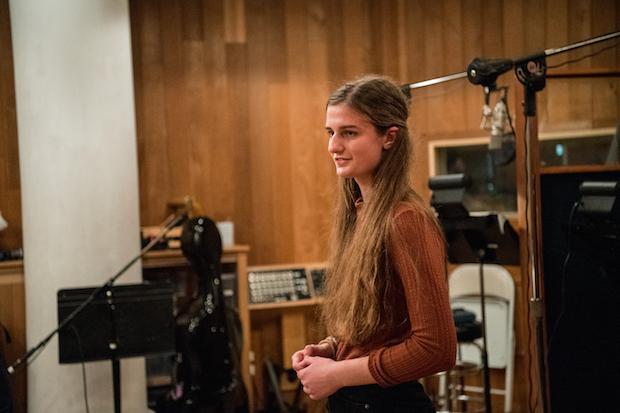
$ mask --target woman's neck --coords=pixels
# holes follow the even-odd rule
[[[359,187],[362,200],[366,201],[370,195],[372,186],[372,181],[368,182],[364,180],[358,180],[356,177],[355,181]]]

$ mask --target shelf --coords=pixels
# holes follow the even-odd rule
[[[163,250],[153,250],[146,253],[142,258],[142,268],[153,268],[170,267],[183,266],[187,265],[187,261],[183,254],[181,249],[167,249]],[[223,249],[222,258],[222,263],[229,263],[236,262],[236,255],[242,253],[247,253],[250,248],[246,245],[232,245]]]
[[[548,79],[561,78],[582,78],[605,77],[620,77],[620,71],[616,68],[580,68],[578,69],[571,69],[549,70],[546,75]]]
[[[321,304],[323,300],[319,297],[320,298],[315,298],[295,300],[279,302],[271,303],[259,303],[249,304],[248,308],[251,311],[269,310],[273,310],[296,309],[302,307],[308,307],[317,305]]]
[[[560,166],[540,167],[540,175],[551,174],[566,174],[577,173],[600,172],[609,172],[620,171],[620,164],[612,164],[608,165],[580,165]]]
[[[0,274],[9,273],[23,272],[23,260],[10,260],[6,261],[0,261]]]

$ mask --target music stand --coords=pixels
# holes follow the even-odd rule
[[[148,283],[114,286],[110,285],[106,288],[68,324],[59,330],[59,363],[64,364],[103,360],[111,360],[112,364],[115,413],[121,413],[120,372],[119,358],[144,356],[154,354],[175,352],[175,322],[173,316],[173,285],[166,283],[149,284]],[[58,312],[58,319],[63,320],[91,295],[96,288],[60,289],[57,294]]]
[[[485,301],[484,278],[483,272],[484,264],[513,265],[519,264],[518,234],[506,219],[502,221],[497,214],[488,214],[477,216],[472,216],[462,203],[464,188],[470,184],[469,178],[463,174],[454,174],[429,178],[429,188],[433,190],[431,204],[436,210],[446,238],[448,260],[454,264],[476,263],[480,264],[480,294],[482,345],[481,349],[483,368],[485,412],[491,413],[490,377],[489,372],[487,346]],[[453,196],[457,191],[461,198],[457,199]]]

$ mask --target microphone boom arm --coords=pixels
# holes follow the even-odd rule
[[[149,251],[175,226],[186,218],[186,214],[172,214],[160,225],[164,228],[144,247],[140,250],[139,254],[129,261],[125,266],[98,288],[92,292],[90,296],[88,297],[65,318],[61,321],[57,327],[35,346],[18,358],[12,365],[7,368],[8,375],[14,374],[19,366],[26,362],[38,351],[43,349],[54,336],[58,332],[67,325],[93,301],[97,295],[107,288],[111,287],[117,279],[125,273],[134,263],[140,259]]]

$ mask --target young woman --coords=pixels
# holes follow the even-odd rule
[[[456,357],[455,331],[447,291],[445,246],[441,231],[433,214],[411,188],[409,181],[411,146],[407,125],[408,111],[407,99],[397,85],[383,77],[367,76],[342,86],[329,97],[326,112],[326,128],[329,140],[328,150],[334,161],[340,189],[331,242],[330,270],[326,280],[322,317],[330,336],[293,354],[292,362],[305,391],[313,400],[328,398],[329,412],[379,411],[384,412],[435,412],[433,406],[417,380],[452,367]]]

